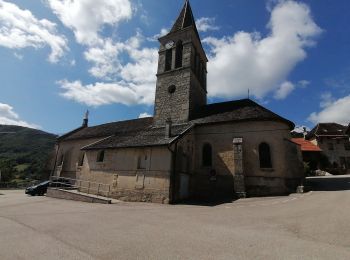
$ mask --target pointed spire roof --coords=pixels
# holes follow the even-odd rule
[[[173,33],[179,31],[188,27],[193,27],[198,37],[199,38],[200,38],[198,32],[193,14],[192,9],[190,5],[189,0],[186,0],[184,5],[181,11],[179,16],[176,21],[171,30],[170,33]]]

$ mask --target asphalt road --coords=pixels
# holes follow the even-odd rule
[[[44,197],[28,197],[21,191],[1,191],[0,200],[0,259],[85,259],[236,259],[350,259],[350,191],[345,187],[350,187],[350,177],[342,177],[340,182],[338,178],[320,178],[312,179],[313,185],[318,186],[318,191],[282,197],[252,198],[214,206],[177,205],[173,206],[165,205],[134,203],[122,203],[107,205],[58,200]],[[322,188],[331,185],[332,189]]]

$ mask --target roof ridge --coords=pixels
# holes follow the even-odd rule
[[[141,118],[129,119],[125,120],[115,121],[110,122],[96,125],[92,126],[87,127],[89,128],[97,127],[101,126],[104,126],[110,124],[120,123],[127,122],[136,121],[140,120],[153,119],[153,117],[144,117],[146,118]]]

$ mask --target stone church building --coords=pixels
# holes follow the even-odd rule
[[[82,126],[58,138],[56,149],[57,154],[54,175],[110,185],[110,196],[129,201],[143,201],[163,203],[172,203],[190,198],[201,199],[227,198],[292,193],[303,179],[300,148],[291,139],[290,131],[294,128],[294,124],[249,99],[211,104],[207,104],[207,57],[200,40],[190,4],[187,0],[170,32],[159,39],[160,44],[154,113],[153,117],[110,123],[89,127],[87,116]]]

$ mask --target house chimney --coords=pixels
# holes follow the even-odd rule
[[[166,138],[170,138],[172,133],[171,132],[172,122],[171,118],[169,118],[166,120],[165,131],[165,136]]]
[[[82,126],[84,127],[88,127],[88,121],[89,111],[87,110],[84,117]]]

